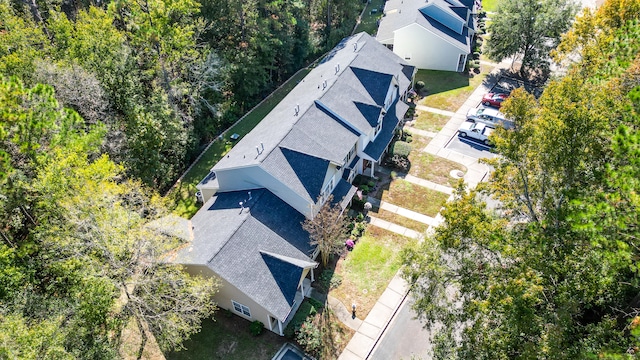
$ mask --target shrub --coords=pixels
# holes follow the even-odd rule
[[[372,180],[368,182],[367,185],[371,188],[375,187],[376,184],[375,181]]]
[[[360,213],[358,213],[357,217],[356,215],[356,219],[359,223],[360,222],[364,221],[364,214]]]
[[[308,303],[317,311],[315,312],[316,314],[318,310],[324,307],[324,304],[317,300],[313,298],[307,298]]]
[[[356,225],[352,222],[349,222],[347,225],[347,230],[350,232],[355,226]]]
[[[411,150],[411,146],[406,142],[400,141],[396,141],[393,146],[391,153],[394,156],[408,157],[409,154]]]
[[[364,209],[364,205],[366,201],[366,199],[359,199],[357,195],[354,195],[353,199],[352,200],[351,209],[356,210],[362,210]]]
[[[319,328],[314,322],[312,318],[308,318],[301,326],[296,339],[300,345],[302,345],[305,351],[312,354],[317,354],[320,349],[322,342],[321,330]]]
[[[391,171],[390,176],[392,180],[395,180],[397,177],[397,173],[395,171]]]
[[[425,87],[425,83],[422,81],[417,81],[414,86],[415,89],[419,91],[420,90],[424,88]]]
[[[355,228],[351,231],[352,236],[357,237],[361,237],[364,232],[366,228],[366,224],[364,222],[360,222],[356,224]]]
[[[405,172],[409,169],[410,163],[407,157],[403,156],[395,155],[392,156],[387,158],[386,163],[387,166],[394,168],[401,171]]]
[[[404,116],[406,118],[411,118],[413,117],[415,113],[415,109],[412,107],[408,109]]]
[[[405,138],[405,142],[407,143],[411,143],[412,141],[412,136],[408,135],[410,136],[406,136]]]
[[[263,323],[257,320],[256,320],[251,323],[249,328],[252,335],[257,336],[264,332],[264,327]]]
[[[336,274],[330,279],[329,290],[334,289],[340,286],[342,282],[342,278],[340,275]]]
[[[361,190],[363,195],[367,195],[369,191],[369,187],[366,185],[360,185],[359,189]]]

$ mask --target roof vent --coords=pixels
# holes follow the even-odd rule
[[[322,86],[323,91],[327,86],[327,82],[328,81],[324,80]]]
[[[358,47],[357,41],[355,44],[354,42],[354,52],[356,52]]]
[[[335,72],[337,75],[340,70],[340,64],[338,63],[335,67]]]
[[[294,108],[295,117],[296,116],[298,116],[299,112],[299,104],[295,104],[297,105]]]

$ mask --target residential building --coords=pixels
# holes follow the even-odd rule
[[[384,14],[381,19],[376,37],[378,41],[385,45],[408,63],[420,69],[455,71],[460,72],[464,71],[467,60],[472,51],[476,26],[475,11],[480,8],[480,3],[476,0],[390,0],[385,3]]]
[[[205,204],[191,220],[175,219],[172,227],[186,242],[171,258],[171,262],[183,264],[190,273],[218,277],[222,285],[215,299],[219,307],[227,309],[249,320],[263,322],[266,328],[281,335],[303,298],[308,295],[314,274],[316,252],[302,226],[303,220],[313,218],[330,196],[345,208],[357,190],[351,183],[357,174],[372,173],[392,140],[396,128],[409,106],[403,101],[416,70],[367,34],[361,33],[342,40],[251,132],[245,136],[212,168],[210,173],[198,186]]]

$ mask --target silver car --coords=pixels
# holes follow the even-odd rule
[[[479,107],[474,109],[470,109],[467,114],[467,120],[469,121],[482,123],[487,125],[491,127],[502,126],[508,129],[513,128],[514,126],[513,122],[505,118],[504,114],[502,114],[499,110],[491,108]]]

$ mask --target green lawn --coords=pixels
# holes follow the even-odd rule
[[[377,21],[382,17],[381,7],[384,8],[384,0],[371,0],[371,3],[367,5],[360,23],[356,26],[355,34],[363,31],[373,36],[376,34],[378,27]],[[378,11],[372,15],[371,11],[373,9],[377,9]],[[352,0],[357,1],[359,0]]]
[[[413,220],[386,210],[379,209],[378,211],[374,213],[370,212],[371,215],[377,218],[399,225],[404,227],[410,229],[423,233],[428,229],[428,225],[418,221]]]
[[[198,208],[195,197],[196,190],[196,185],[208,174],[210,170],[232,147],[233,143],[229,138],[232,134],[237,133],[242,137],[254,128],[298,83],[301,79],[309,73],[310,69],[304,69],[292,77],[280,88],[274,92],[265,101],[250,112],[238,123],[227,131],[222,140],[215,140],[214,142],[200,159],[185,176],[181,182],[167,195],[173,200],[175,204],[174,213],[182,217],[190,218],[197,212]]]
[[[336,267],[336,272],[342,276],[342,284],[329,293],[337,298],[344,304],[356,303],[358,318],[364,319],[386,288],[393,277],[401,266],[399,254],[403,248],[413,243],[412,239],[372,226],[368,226],[364,234],[356,244],[353,250],[345,258],[340,260]]]
[[[450,176],[451,170],[461,170],[464,174],[467,170],[464,165],[446,159],[423,151],[430,139],[417,136],[413,136],[412,149],[409,158],[411,165],[409,172],[411,175],[443,185],[453,187],[457,184],[458,180]]]
[[[177,352],[165,354],[166,360],[205,360],[214,359],[237,360],[253,359],[258,360],[270,360],[287,340],[287,339],[267,330],[257,337],[252,335],[249,330],[249,321],[232,314],[226,313],[221,309],[216,315],[216,321],[209,319],[203,320],[201,332],[194,335],[184,343],[185,349]]]
[[[498,0],[482,0],[482,8],[487,12],[495,12],[497,8]]]
[[[390,185],[388,190],[384,190],[381,200],[428,216],[435,217],[450,195],[423,187],[401,179],[395,179]]]
[[[446,124],[451,118],[448,116],[437,114],[431,112],[418,110],[416,113],[415,122],[413,126],[414,127],[421,130],[436,132],[440,131]]]
[[[465,73],[431,70],[419,70],[415,77],[415,81],[424,81],[425,87],[421,92],[427,95],[417,102],[419,104],[444,110],[455,111],[465,102],[468,97],[482,82],[492,67],[482,66],[482,72],[472,77]]]

